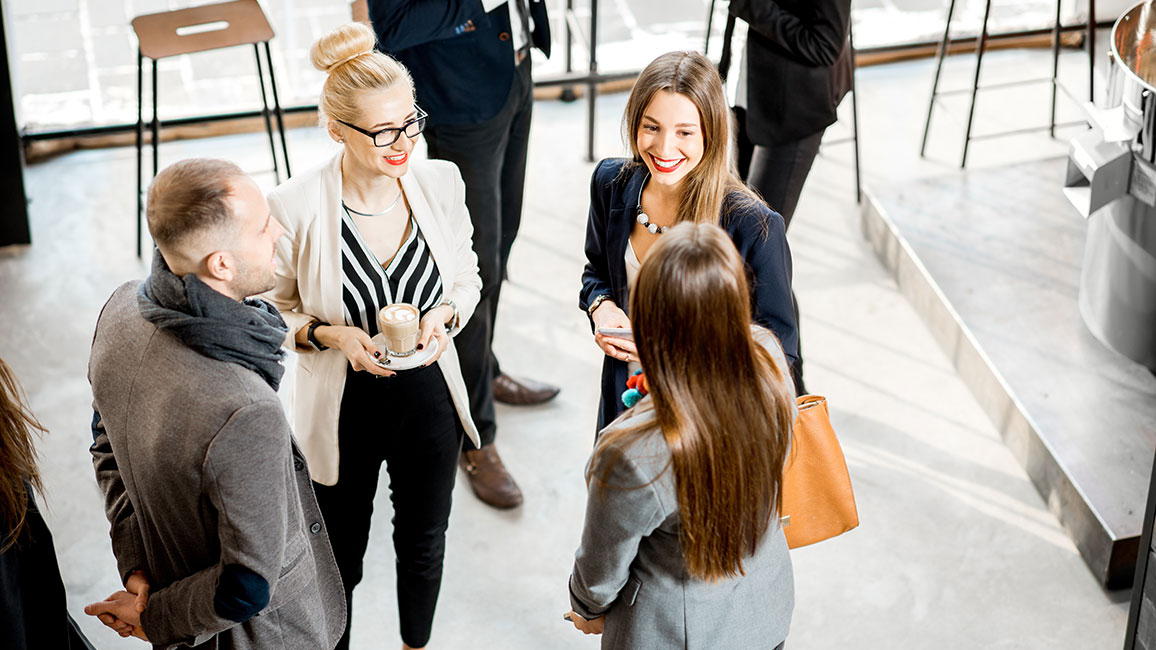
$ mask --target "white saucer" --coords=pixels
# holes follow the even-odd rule
[[[383,335],[379,333],[371,339],[384,356],[376,361],[379,366],[392,370],[408,370],[425,365],[438,352],[439,344],[437,338],[431,337],[429,343],[425,348],[407,356],[396,356],[388,351]]]

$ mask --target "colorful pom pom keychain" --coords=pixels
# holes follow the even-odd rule
[[[645,384],[643,370],[637,370],[627,381],[627,390],[622,394],[621,399],[626,408],[631,408],[644,396],[648,393]]]

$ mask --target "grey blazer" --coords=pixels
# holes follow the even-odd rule
[[[152,588],[141,626],[156,648],[188,645],[200,648],[313,650],[333,648],[344,628],[346,614],[344,593],[303,457],[294,441],[276,393],[255,373],[238,365],[204,357],[142,318],[137,305],[138,281],[120,286],[106,305],[97,324],[88,372],[94,395],[93,454],[98,483],[104,494],[113,547],[122,579],[136,569],[146,570]],[[270,586],[270,603],[257,615],[240,624],[219,615],[213,601],[225,565],[240,564],[262,577]]]
[[[742,561],[746,576],[711,584],[688,576],[679,538],[680,522],[671,454],[660,429],[655,425],[643,437],[624,449],[622,458],[612,466],[603,498],[601,465],[589,465],[589,491],[584,529],[570,580],[571,606],[586,619],[606,615],[602,649],[643,650],[772,649],[784,641],[788,633],[794,602],[793,572],[785,537],[776,517],[755,553]],[[653,422],[655,416],[649,396],[602,431]],[[777,345],[767,345],[784,370],[787,366]],[[615,486],[641,486],[636,489],[619,489]]]

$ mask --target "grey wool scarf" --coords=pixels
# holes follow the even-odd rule
[[[169,269],[159,250],[154,250],[151,274],[142,285],[138,297],[139,311],[145,319],[175,336],[186,345],[207,357],[236,364],[258,373],[276,392],[284,372],[285,353],[281,346],[289,329],[277,309],[264,300],[251,297],[239,302],[212,289],[192,273],[180,278]]]

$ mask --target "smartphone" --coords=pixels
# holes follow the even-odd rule
[[[604,336],[629,340],[633,341],[633,336],[631,328],[598,328],[597,332]]]
[[[563,614],[563,619],[566,621],[573,622],[573,620],[570,612],[567,612]]]

